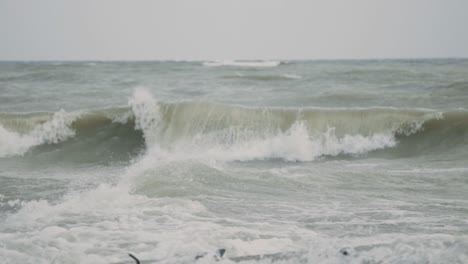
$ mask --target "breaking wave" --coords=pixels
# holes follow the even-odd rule
[[[157,149],[157,153],[163,158],[180,158],[237,161],[280,159],[287,161],[311,161],[321,157],[354,156],[370,153],[377,150],[386,150],[393,155],[424,155],[447,149],[465,146],[468,139],[468,112],[464,110],[441,112],[417,109],[375,108],[330,109],[310,108],[301,109],[285,108],[254,108],[205,102],[189,102],[167,103],[156,101],[148,91],[140,89],[135,91],[126,107],[68,113],[63,110],[55,113],[0,113],[0,157],[8,157],[38,153],[51,149],[59,149],[60,155],[65,155],[69,152],[98,153],[89,159],[99,159],[103,156],[129,158],[149,149]]]
[[[45,144],[54,144],[65,141],[75,135],[75,131],[69,126],[76,120],[79,115],[75,113],[69,114],[62,110],[53,114],[24,115],[30,122],[24,120],[21,115],[12,115],[2,114],[1,117],[2,122],[14,127],[17,131],[11,131],[0,125],[0,157],[5,157],[17,155],[22,155],[32,147]],[[23,134],[19,131],[27,129],[32,126],[32,129],[26,133]],[[37,122],[41,123],[37,125],[32,124]]]

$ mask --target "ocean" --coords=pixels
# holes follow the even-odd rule
[[[0,62],[0,263],[136,263],[128,254],[148,263],[468,263],[468,59],[420,59],[415,60],[276,61],[58,62]]]

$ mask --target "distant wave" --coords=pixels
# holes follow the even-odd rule
[[[256,67],[260,68],[265,67],[276,67],[280,65],[282,63],[279,61],[233,61],[228,60],[224,61],[211,61],[203,62],[203,65],[209,67],[219,67],[223,66],[234,67]]]
[[[295,74],[287,74],[289,73],[283,74],[252,74],[234,73],[236,74],[223,75],[222,78],[229,79],[242,79],[260,81],[269,81],[288,80],[297,80],[302,79],[302,76]]]
[[[282,74],[281,76],[288,79],[302,79],[303,77],[299,75],[295,74],[287,73],[286,74]]]
[[[157,102],[148,92],[142,90],[134,93],[127,107],[69,113],[62,111],[54,113],[32,113],[26,114],[0,113],[0,157],[10,157],[39,151],[46,146],[55,146],[66,153],[79,147],[81,152],[97,153],[96,148],[103,152],[122,157],[129,157],[126,153],[138,154],[142,148],[150,149],[156,147],[163,156],[182,156],[188,158],[202,158],[220,160],[236,160],[240,161],[276,158],[293,161],[310,161],[322,157],[344,155],[359,155],[378,150],[390,149],[390,155],[423,155],[451,150],[458,147],[464,148],[468,139],[468,111],[462,110],[439,113],[427,110],[413,109],[379,108],[324,109],[310,108],[299,109],[279,108],[251,108],[205,102],[190,102],[168,103]]]

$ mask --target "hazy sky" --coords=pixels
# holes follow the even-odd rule
[[[196,60],[245,59],[326,59],[347,58],[468,57],[468,0],[124,0],[0,0],[0,60],[140,60],[167,59]]]

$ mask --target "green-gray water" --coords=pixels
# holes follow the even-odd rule
[[[196,261],[202,263],[216,262],[212,255],[219,247],[227,250],[222,263],[468,263],[468,60],[440,60],[210,62],[0,62],[0,253],[3,263],[133,263],[126,253],[133,253],[145,263],[195,263],[194,257],[207,251],[206,256]]]

